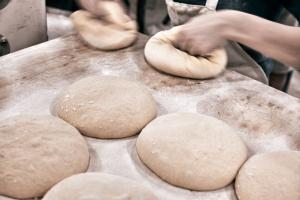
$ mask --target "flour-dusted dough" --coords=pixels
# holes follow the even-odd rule
[[[131,136],[137,134],[148,123],[156,116],[156,105],[151,95],[146,88],[137,82],[123,79],[124,78],[109,76],[92,76],[80,80],[71,85],[58,100],[57,109],[58,116],[71,124],[80,130],[84,135],[99,138],[119,138]]]
[[[124,48],[129,46],[134,43],[137,38],[137,26],[135,21],[130,19],[124,12],[120,5],[114,1],[99,1],[96,5],[98,11],[104,15],[100,16],[96,16],[86,11],[80,10],[73,13],[70,17],[73,23],[75,28],[78,32],[82,39],[90,45],[96,48],[103,50],[114,50]]]
[[[174,185],[193,190],[213,190],[221,188],[232,182],[241,166],[247,158],[247,149],[243,142],[232,128],[223,122],[212,117],[199,114],[189,113],[175,113],[158,117],[144,128],[138,138],[136,146],[139,157],[145,164],[159,176],[166,181]]]
[[[294,151],[282,151],[280,152],[274,152],[256,155],[252,157],[244,164],[240,170],[236,179],[235,187],[238,199],[243,200],[300,200],[300,152]]]
[[[175,39],[178,32],[181,27],[179,26],[166,31],[162,31],[150,38],[145,47],[144,53],[146,58],[147,62],[157,69],[166,73],[182,77],[198,79],[202,79],[211,78],[216,76],[223,72],[226,66],[227,62],[227,55],[225,49],[219,49],[215,50],[206,56],[205,57],[197,56],[193,56],[175,47],[174,44]]]
[[[0,195],[3,195],[15,198],[31,198],[41,196],[55,184],[67,177],[75,174],[83,172],[88,168],[89,160],[89,154],[87,145],[84,139],[76,129],[60,119],[50,116],[40,116],[18,116],[7,119],[0,122]]]
[[[42,200],[130,200],[157,200],[157,198],[149,189],[138,183],[129,179],[113,175],[101,173],[86,173],[84,174],[75,175],[64,180],[59,183],[52,188],[45,196]]]

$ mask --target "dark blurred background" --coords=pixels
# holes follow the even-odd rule
[[[78,9],[78,7],[75,2],[75,0],[46,0],[46,4],[51,7],[65,10],[74,11]]]

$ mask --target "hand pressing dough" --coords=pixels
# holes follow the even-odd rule
[[[158,200],[153,193],[141,184],[126,178],[121,177],[113,175],[101,173],[86,173],[84,174],[75,175],[66,179],[62,181],[56,185],[44,196],[43,200],[130,200]]]
[[[81,131],[81,133],[87,136],[99,138],[121,138],[134,135],[140,132],[144,126],[150,122],[156,115],[156,105],[151,95],[146,88],[137,82],[126,80],[119,77],[107,76],[92,76],[79,80],[70,86],[59,99],[56,108],[58,116],[71,124]]]
[[[96,4],[97,11],[100,13],[101,13],[101,17],[105,18],[105,20],[113,24],[115,24],[126,29],[137,30],[137,26],[135,21],[130,18],[124,11],[124,10],[120,5],[118,2],[109,0],[101,0],[103,1],[98,1]]]
[[[238,199],[243,200],[300,200],[300,152],[294,151],[283,151],[281,152],[274,152],[256,155],[252,157],[244,164],[240,170],[236,179],[235,187]]]
[[[14,198],[22,198],[20,199],[39,197],[43,195],[47,190],[60,181],[69,176],[86,171],[89,163],[89,154],[87,145],[84,139],[76,129],[60,119],[50,116],[16,116],[0,122],[0,194]]]
[[[146,58],[147,62],[157,69],[166,73],[181,77],[199,79],[203,79],[215,77],[224,71],[227,63],[227,55],[225,49],[219,49],[215,50],[209,54],[204,57],[200,56],[193,56],[181,50],[176,48],[174,43],[177,34],[181,27],[179,26],[166,31],[162,31],[150,38],[145,47],[144,53]]]
[[[96,16],[91,13],[82,10],[74,12],[70,17],[76,29],[83,40],[93,47],[103,50],[115,50],[127,47],[134,43],[137,38],[137,26],[134,20],[131,20],[124,12],[124,11],[119,4],[113,1],[99,1],[96,5],[97,8],[102,15],[103,16]]]
[[[138,154],[140,158],[150,169],[164,180],[174,185],[192,190],[215,190],[226,186],[232,182],[236,175],[239,169],[247,158],[247,149],[243,142],[232,128],[223,122],[212,117],[193,113],[175,113],[158,117],[144,128],[138,138],[136,145]]]

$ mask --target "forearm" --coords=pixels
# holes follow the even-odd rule
[[[225,21],[226,19],[226,25],[224,29],[224,32],[226,39],[235,41],[258,51],[265,55],[275,59],[283,63],[299,69],[300,67],[300,28],[282,25],[278,23],[272,22],[255,16],[240,12],[234,11],[226,11],[222,13]]]

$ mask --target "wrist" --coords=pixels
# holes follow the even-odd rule
[[[222,11],[218,12],[219,16],[219,17],[222,21],[222,33],[224,39],[229,40],[235,41],[239,34],[240,34],[241,30],[240,26],[244,23],[243,21],[244,17],[242,12],[229,10],[227,11]]]

